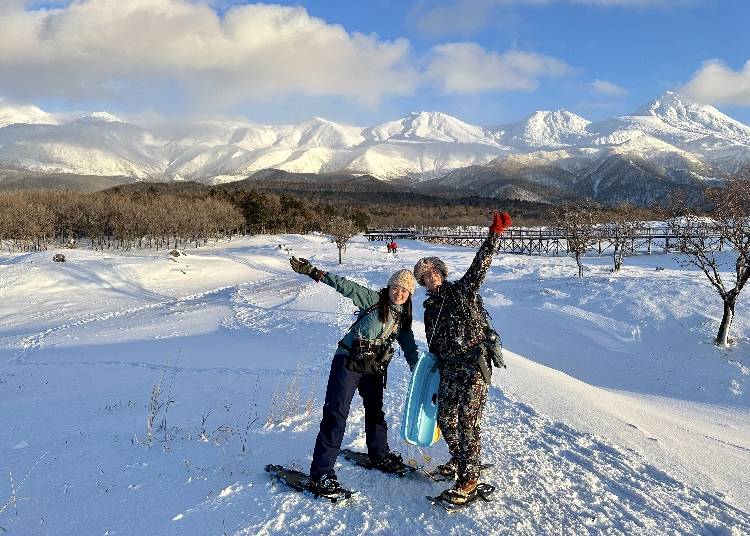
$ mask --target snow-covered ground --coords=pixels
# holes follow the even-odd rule
[[[700,273],[682,268],[668,255],[629,257],[621,274],[609,274],[609,259],[588,258],[586,278],[578,281],[572,259],[500,255],[494,260],[481,294],[505,341],[508,369],[495,374],[483,422],[483,459],[496,464],[483,477],[498,486],[495,502],[449,515],[424,500],[444,488],[420,476],[401,479],[364,471],[345,462],[336,467],[341,482],[361,492],[340,506],[292,492],[269,479],[263,468],[266,463],[289,464],[307,470],[318,425],[330,358],[338,338],[353,319],[353,305],[328,287],[293,273],[280,243],[319,266],[376,288],[392,273],[427,255],[441,255],[458,275],[470,265],[473,250],[403,241],[398,256],[386,255],[384,245],[355,238],[338,267],[336,246],[319,236],[260,236],[208,245],[173,260],[163,251],[99,252],[65,249],[66,264],[51,263],[52,252],[0,256],[0,533],[72,535],[229,534],[750,534],[750,297],[741,296],[733,332],[738,344],[727,350],[712,345],[721,312],[721,303]],[[444,442],[421,452],[402,443],[398,433],[408,369],[399,357],[390,368],[386,405],[391,447],[423,463],[428,455],[433,465],[447,456]],[[344,445],[364,449],[363,408],[355,397]],[[424,347],[420,289],[415,298],[417,341]],[[147,423],[152,396],[156,405],[151,441]]]

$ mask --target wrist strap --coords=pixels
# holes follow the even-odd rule
[[[307,275],[317,282],[320,282],[327,272],[325,272],[316,268],[312,268],[314,269]]]

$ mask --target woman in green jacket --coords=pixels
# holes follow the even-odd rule
[[[416,281],[410,269],[397,271],[389,279],[387,287],[377,291],[362,286],[343,277],[321,271],[305,259],[292,257],[290,263],[294,271],[307,275],[317,282],[323,282],[351,300],[360,310],[359,316],[339,342],[331,364],[322,419],[314,450],[310,471],[311,480],[322,494],[336,492],[340,487],[333,468],[342,443],[349,411],[355,390],[359,391],[365,410],[365,429],[368,454],[374,466],[385,472],[398,471],[404,464],[400,454],[390,451],[387,441],[387,425],[382,407],[386,370],[394,351],[393,343],[398,342],[411,369],[418,359],[418,350],[411,327],[412,319],[412,296],[416,287]]]

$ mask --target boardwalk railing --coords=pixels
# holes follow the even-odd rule
[[[498,251],[509,253],[533,255],[567,255],[569,252],[565,230],[553,228],[509,228],[501,236]],[[487,230],[438,228],[416,228],[368,229],[364,236],[370,241],[419,240],[431,243],[458,245],[474,248],[478,248],[487,236]],[[665,225],[661,226],[643,226],[630,235],[627,246],[631,253],[640,252],[651,254],[654,250],[667,252],[684,233]],[[603,227],[596,230],[594,245],[590,251],[598,251],[599,255],[614,249],[617,236],[611,235],[613,230]],[[700,230],[702,236],[712,241],[717,249],[722,249],[723,244],[719,233],[709,228]]]

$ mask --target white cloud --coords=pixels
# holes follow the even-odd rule
[[[432,49],[432,57],[426,75],[445,93],[474,93],[486,91],[517,90],[534,90],[542,77],[560,77],[572,73],[572,68],[564,62],[546,55],[514,50],[503,53],[490,52],[475,43],[466,42],[438,45]]]
[[[3,31],[0,35],[0,92],[28,99],[62,95],[68,98],[113,97],[127,98],[130,92],[169,88],[183,90],[187,94],[229,104],[248,99],[264,99],[293,95],[345,97],[372,106],[387,94],[410,94],[418,85],[419,75],[411,63],[409,42],[404,39],[385,41],[376,36],[347,32],[344,28],[310,16],[305,9],[261,4],[231,7],[221,18],[205,1],[185,0],[82,0],[56,9],[24,10],[21,2],[8,3],[3,10]]]
[[[510,3],[514,0],[456,0],[451,2],[437,5],[427,2],[420,3],[409,13],[409,20],[419,33],[431,37],[437,37],[449,35],[470,35],[490,25],[501,25],[506,21],[498,14],[496,9],[499,5]]]
[[[534,90],[542,77],[561,77],[572,70],[565,62],[545,55],[513,50],[503,53],[488,51],[473,43],[451,43],[434,47],[423,58],[416,58],[407,39],[383,40],[374,35],[347,32],[344,28],[309,15],[304,8],[261,4],[233,5],[234,0],[79,0],[62,5],[46,2],[43,9],[30,9],[28,0],[0,0],[3,28],[0,37],[0,94],[30,103],[49,98],[76,101],[94,100],[121,110],[171,107],[173,113],[181,107],[200,114],[225,111],[236,105],[270,106],[272,102],[302,102],[306,99],[346,99],[371,108],[390,95],[413,95],[425,87],[437,87],[441,92],[461,94],[510,90]],[[214,6],[229,7],[220,16]]]
[[[750,106],[750,60],[739,70],[735,71],[724,62],[717,59],[704,62],[702,66],[693,76],[690,81],[679,89],[680,93],[701,102],[718,105],[720,104],[731,105]]]
[[[596,79],[592,82],[592,86],[595,92],[606,95],[615,96],[623,96],[627,94],[626,90],[620,86],[614,83],[604,80]]]
[[[412,11],[409,16],[410,23],[422,34],[434,38],[451,35],[470,35],[487,27],[517,24],[519,20],[508,8],[520,5],[545,5],[558,3],[579,4],[605,8],[617,7],[627,8],[672,7],[693,2],[696,0],[462,0],[440,1],[422,0]]]

